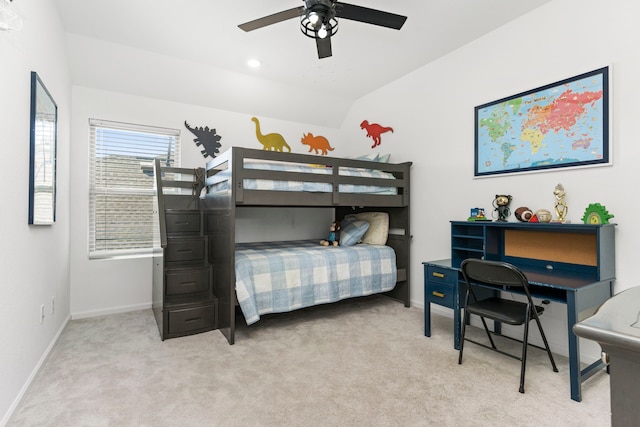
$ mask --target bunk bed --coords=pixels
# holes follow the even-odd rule
[[[385,248],[392,253],[370,263],[379,266],[392,259],[392,268],[383,267],[386,282],[381,284],[377,277],[360,278],[355,283],[362,289],[337,295],[321,295],[316,303],[331,302],[345,297],[383,293],[409,307],[409,288],[410,239],[409,218],[410,162],[397,164],[250,149],[233,147],[207,163],[204,177],[205,191],[201,200],[204,228],[207,235],[209,263],[213,266],[213,290],[218,302],[218,327],[231,345],[235,340],[236,308],[238,301],[236,277],[237,261],[244,257],[243,249],[255,254],[259,247],[236,244],[236,212],[245,207],[312,207],[332,209],[336,220],[341,221],[350,214],[381,213],[388,215],[389,231],[385,246],[371,245],[371,249],[384,252]],[[315,242],[291,242],[286,251],[297,247],[301,251],[312,250],[328,252],[339,248],[322,248]],[[365,245],[355,245],[355,247],[344,248],[344,252],[366,250]],[[256,321],[255,314],[244,313],[248,324]],[[270,312],[288,311],[286,307],[274,307]],[[290,309],[306,306],[302,302]],[[342,261],[352,266],[354,260]],[[275,248],[262,248],[272,252]],[[275,246],[284,246],[280,241]],[[307,258],[316,258],[306,253]],[[390,276],[393,283],[387,284]]]

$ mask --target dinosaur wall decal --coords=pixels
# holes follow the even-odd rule
[[[220,142],[221,136],[216,134],[216,129],[211,129],[207,126],[203,127],[198,127],[192,128],[185,119],[185,127],[197,137],[193,140],[196,144],[198,146],[202,145],[203,149],[201,152],[205,158],[208,156],[214,158],[219,154],[219,149],[221,146]]]
[[[360,125],[361,129],[367,129],[367,136],[373,139],[374,143],[371,148],[375,148],[377,146],[381,144],[381,134],[389,131],[393,132],[393,129],[390,127],[384,127],[376,123],[369,124],[368,120],[363,120]]]
[[[256,135],[258,140],[263,146],[263,150],[284,152],[282,150],[286,147],[288,152],[291,152],[291,148],[286,142],[283,136],[277,133],[270,133],[264,136],[261,132],[259,120],[253,116],[251,120],[255,122],[256,128]]]
[[[309,145],[309,152],[315,149],[315,154],[319,154],[320,150],[322,155],[327,155],[328,151],[332,151],[335,149],[331,147],[329,142],[326,137],[322,136],[315,136],[311,133],[303,134],[301,141],[303,145]]]

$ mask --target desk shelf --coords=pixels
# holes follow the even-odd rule
[[[574,274],[583,275],[594,281],[615,277],[615,249],[614,240],[615,224],[603,224],[597,225],[583,224],[490,222],[451,221],[451,253],[452,267],[458,268],[463,260],[469,258],[476,258],[509,262],[535,270],[561,270]]]
[[[454,310],[454,347],[459,349],[462,298],[458,290],[458,283],[462,280],[459,270],[462,261],[471,258],[508,262],[518,266],[526,275],[529,280],[531,293],[535,297],[567,305],[568,343],[570,372],[571,399],[581,401],[581,383],[603,366],[597,362],[581,370],[580,362],[579,341],[572,329],[579,320],[580,314],[588,310],[593,310],[613,295],[613,286],[615,278],[615,224],[575,224],[451,221],[451,258],[447,260],[424,262],[425,312],[425,335],[430,337],[430,308],[431,302]]]
[[[469,223],[457,223],[451,225],[451,241],[452,259],[456,260],[458,263],[467,258],[483,258],[485,249],[485,228],[476,226],[468,226]]]

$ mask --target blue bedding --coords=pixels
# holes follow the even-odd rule
[[[291,181],[256,179],[244,179],[243,188],[249,190],[297,191],[314,192],[332,192],[332,184],[322,182],[312,182],[311,176],[309,181]],[[257,161],[245,160],[244,169],[254,169],[329,175],[333,174],[331,168],[292,163]],[[397,195],[397,188],[393,187],[362,185],[340,184],[338,189],[342,193],[358,193],[392,195]],[[373,178],[394,179],[393,175],[383,171],[372,169],[351,168],[341,167],[339,173],[344,176],[366,177]],[[214,184],[212,191],[225,191],[230,189],[230,172],[227,168],[211,178]]]
[[[347,298],[385,292],[394,288],[397,278],[395,252],[389,246],[360,244],[348,247],[327,247],[319,245],[317,240],[306,240],[302,241],[249,243],[237,244],[235,257],[236,289],[237,298],[247,323],[252,324],[259,320],[261,314],[285,312],[315,305],[333,302]]]

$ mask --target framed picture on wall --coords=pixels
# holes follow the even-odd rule
[[[605,67],[573,77],[475,107],[475,177],[495,176],[499,174],[529,172],[571,167],[611,165],[609,125],[609,68]]]

